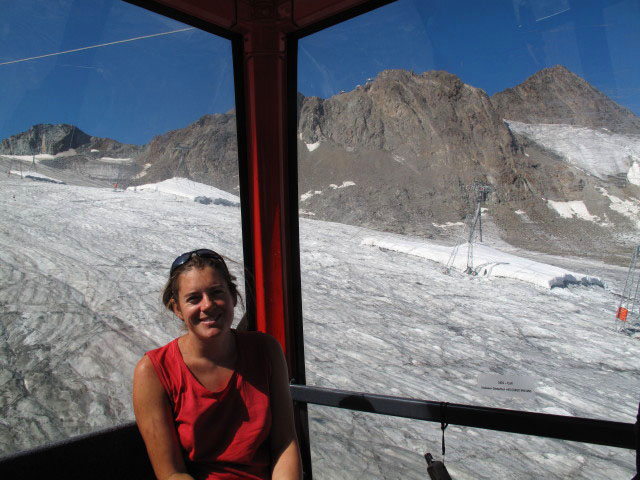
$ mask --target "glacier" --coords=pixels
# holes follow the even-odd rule
[[[637,408],[640,375],[638,338],[618,331],[614,318],[627,269],[582,258],[559,257],[514,249],[510,254],[602,281],[552,288],[498,275],[470,276],[455,270],[443,275],[441,262],[389,248],[371,248],[365,240],[375,238],[378,246],[400,245],[401,240],[425,247],[423,240],[350,226],[301,218],[300,237],[307,384],[424,399],[634,422]],[[4,454],[132,420],[131,381],[134,365],[143,353],[181,334],[181,325],[161,305],[160,292],[172,260],[181,252],[203,247],[216,249],[232,260],[230,268],[244,286],[240,210],[219,205],[202,205],[192,200],[207,186],[173,184],[170,193],[154,188],[123,191],[39,182],[4,174],[0,179],[0,452]],[[440,458],[440,424],[309,406],[314,475],[320,479],[382,478],[426,479],[423,455],[427,449]],[[446,465],[455,480],[483,478],[629,478],[634,474],[634,451],[451,426],[446,431]],[[536,386],[532,399],[487,396],[478,387],[479,376],[489,374],[512,375],[530,379]]]

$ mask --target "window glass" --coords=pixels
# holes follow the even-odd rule
[[[163,345],[180,334],[182,325],[161,305],[161,291],[173,259],[182,252],[205,247],[215,249],[232,260],[230,267],[244,290],[231,49],[229,41],[116,0],[74,1],[4,1],[0,18],[0,167],[0,456],[132,420],[131,391],[133,368],[145,351]]]
[[[634,1],[583,2],[517,0],[497,2],[400,1],[299,40],[298,135],[300,234],[307,384],[432,400],[631,422],[636,421],[637,391],[640,315],[635,297],[638,281],[629,265],[640,241],[640,96],[638,91],[640,6]],[[466,452],[453,467],[465,478],[477,478],[478,460],[494,454],[481,478],[525,478],[534,470],[524,457],[536,456],[546,478],[593,478],[613,467],[621,478],[634,474],[633,452],[610,449],[600,458],[591,447],[466,428],[451,451]],[[312,408],[312,438],[340,440],[338,470],[366,457],[373,474],[355,473],[350,478],[424,478],[426,465],[419,456],[427,448],[439,458],[438,430],[427,424],[431,442],[427,446],[402,423],[355,413],[343,413],[349,433],[366,423],[360,445],[319,408]],[[411,448],[413,474],[396,475],[392,467]],[[629,312],[625,321],[615,318],[619,307]],[[362,453],[367,442],[377,442],[370,455]],[[323,444],[313,443],[314,455],[322,457]]]

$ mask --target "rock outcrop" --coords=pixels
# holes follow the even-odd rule
[[[562,188],[553,184],[558,175],[545,179],[545,185],[538,181],[541,174],[547,177],[548,171],[525,155],[523,148],[511,132],[484,91],[463,83],[459,78],[446,72],[432,71],[418,75],[405,71],[383,71],[376,79],[353,91],[326,99],[299,97],[299,180],[300,192],[324,192],[301,201],[301,208],[314,213],[318,218],[413,234],[432,235],[438,230],[432,225],[463,220],[473,208],[475,184],[490,185],[495,203],[533,201],[539,192]],[[327,188],[329,184],[339,185],[344,181],[352,181],[356,186],[342,189]]]
[[[36,124],[26,131],[3,140],[0,144],[0,154],[11,155],[24,155],[47,154],[55,155],[61,152],[77,148],[91,142],[91,137],[75,126],[66,124],[53,125],[49,124]]]
[[[613,231],[631,226],[630,219],[608,208],[609,200],[600,191],[604,187],[626,199],[627,192],[617,191],[619,184],[602,183],[543,146],[510,130],[504,119],[530,123],[563,123],[627,134],[639,132],[640,119],[608,98],[581,78],[561,66],[540,72],[518,86],[489,98],[483,90],[465,84],[453,74],[430,71],[419,75],[405,71],[385,71],[363,86],[327,99],[298,97],[299,123],[299,187],[302,213],[316,218],[423,236],[460,235],[461,231],[446,226],[467,219],[475,203],[474,185],[485,184],[492,192],[485,205],[491,213],[492,227],[499,237],[520,246],[557,252],[572,251],[574,238],[580,238],[582,250],[604,254],[603,245],[615,243]],[[559,220],[547,200],[559,202],[584,201],[587,209],[600,223],[573,218]]]
[[[113,139],[90,136],[75,126],[66,124],[37,124],[26,131],[3,140],[0,144],[0,155],[29,156],[40,156],[39,162],[49,167],[72,172],[86,177],[91,180],[101,182],[105,185],[116,183],[128,182],[130,177],[136,174],[137,170],[134,159],[141,155],[143,147],[129,144],[123,144]]]
[[[492,96],[491,100],[501,118],[527,123],[543,123],[576,125],[597,128],[606,128],[614,133],[633,134],[640,134],[640,118],[627,109],[619,105],[587,82],[564,67],[559,65],[541,70],[516,87],[509,88]]]
[[[131,185],[157,182],[176,176],[188,178],[214,186],[237,195],[239,182],[238,175],[238,157],[235,113],[206,115],[185,128],[172,131],[153,138],[137,159],[138,166],[143,175],[139,175],[133,181]]]

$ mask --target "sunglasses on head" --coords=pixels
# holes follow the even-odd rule
[[[177,257],[174,261],[171,266],[170,273],[170,277],[177,268],[183,265],[189,261],[194,255],[199,257],[208,258],[224,262],[222,256],[212,250],[208,249],[199,249],[184,253]]]

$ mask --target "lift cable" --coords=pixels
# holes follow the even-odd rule
[[[86,50],[102,47],[123,43],[131,42],[143,39],[173,34],[186,31],[194,30],[193,26],[188,28],[185,28],[171,31],[142,36],[95,45],[64,51],[52,53],[31,57],[0,63],[0,66],[18,63],[33,60],[66,54]]]

